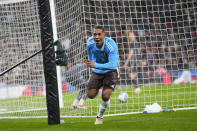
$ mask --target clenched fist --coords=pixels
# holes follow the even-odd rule
[[[87,59],[86,61],[85,61],[87,66],[93,68],[94,66],[94,62]]]

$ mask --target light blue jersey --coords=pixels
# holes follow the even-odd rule
[[[111,38],[107,37],[105,37],[105,40],[103,45],[102,48],[99,49],[96,45],[94,40],[93,37],[90,37],[87,42],[87,48],[88,56],[89,60],[93,61],[95,65],[95,67],[91,70],[94,72],[98,74],[104,74],[111,71],[116,69],[119,65],[118,56],[118,51],[116,43]]]

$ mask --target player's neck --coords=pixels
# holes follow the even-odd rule
[[[101,50],[103,50],[105,41],[105,38],[102,44],[103,45],[96,45],[97,48]]]

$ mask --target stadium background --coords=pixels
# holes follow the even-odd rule
[[[192,78],[191,82],[196,83],[197,71],[196,72],[197,60],[197,35],[196,30],[197,16],[197,2],[193,0],[186,1],[182,0],[152,0],[148,1],[144,0],[95,0],[86,0],[82,1],[76,0],[55,0],[56,10],[56,16],[58,36],[62,43],[68,55],[69,66],[73,66],[87,58],[86,51],[86,39],[90,36],[93,25],[100,24],[104,26],[108,36],[115,40],[119,46],[120,60],[121,61],[126,59],[128,48],[127,42],[125,42],[123,32],[124,27],[136,33],[136,40],[140,46],[139,54],[141,55],[141,59],[139,59],[138,72],[140,84],[143,88],[144,85],[153,85],[154,89],[158,85],[171,85],[174,80],[181,76],[183,70],[187,70],[191,72]],[[12,4],[0,5],[1,26],[0,33],[1,37],[0,41],[1,59],[0,66],[2,72],[32,54],[41,49],[40,38],[39,20],[36,0],[32,1],[25,1]],[[7,107],[8,103],[10,104],[8,108],[13,109],[12,104],[15,105],[19,100],[12,102],[4,102],[4,98],[17,98],[21,96],[35,96],[44,95],[44,81],[42,55],[40,54],[1,77],[0,82],[1,83],[0,92],[2,98],[1,107]],[[122,70],[120,85],[126,85],[130,86],[131,82],[127,75],[128,70]],[[194,101],[192,106],[196,106],[196,88],[193,93],[190,89],[189,96]],[[25,99],[25,104],[17,106],[14,110],[27,108],[29,102],[35,101]],[[41,101],[38,105],[46,105],[42,98],[35,98],[36,102]],[[187,86],[189,89],[196,86],[189,83]],[[153,102],[149,101],[148,103],[144,102],[143,106],[139,106],[141,111],[145,104]],[[63,66],[62,70],[63,74],[66,70]],[[72,91],[72,87],[64,91]],[[136,95],[133,100],[137,104]],[[70,101],[64,104],[70,106]],[[175,90],[180,87],[172,86]],[[162,90],[160,87],[158,90]]]

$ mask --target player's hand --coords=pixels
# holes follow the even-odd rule
[[[86,65],[89,67],[93,68],[94,66],[94,62],[87,59],[86,61]]]

